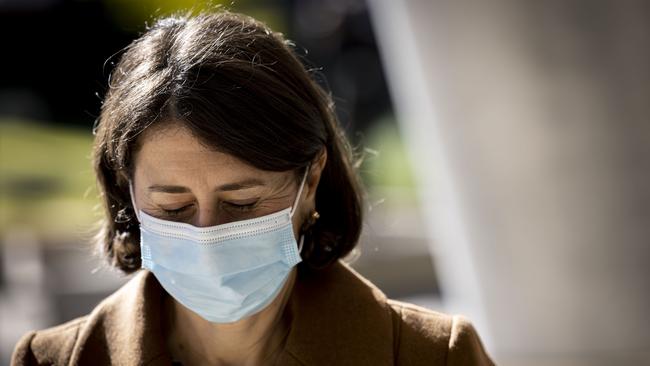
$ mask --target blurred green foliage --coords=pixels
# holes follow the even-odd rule
[[[94,223],[99,219],[94,209],[98,202],[90,159],[92,136],[90,132],[64,127],[58,127],[25,121],[11,120],[0,120],[0,233],[12,228],[33,230],[40,234],[51,237],[90,234]]]
[[[244,0],[232,1],[214,0],[210,1],[206,0],[199,1],[189,0],[104,0],[105,5],[112,15],[117,24],[124,30],[133,32],[142,31],[145,24],[151,25],[158,18],[179,13],[191,12],[195,14],[202,11],[216,11],[222,9],[243,13],[265,22],[275,31],[286,32],[287,28],[283,13],[278,7],[263,1]]]
[[[367,131],[362,142],[365,158],[360,170],[363,180],[367,186],[372,201],[385,200],[389,203],[402,204],[413,204],[417,198],[410,161],[396,122],[392,116],[387,116],[375,122],[371,129]]]

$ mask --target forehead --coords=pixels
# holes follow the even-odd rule
[[[272,182],[286,177],[287,173],[277,172],[271,172],[258,169],[230,154],[222,152],[206,145],[181,124],[172,122],[149,127],[138,138],[138,149],[135,155],[134,164],[135,181],[143,180],[159,184],[178,184],[191,185],[201,184],[210,185],[221,184],[252,177]]]

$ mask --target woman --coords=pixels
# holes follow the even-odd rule
[[[13,365],[51,364],[252,365],[491,365],[471,324],[461,317],[452,317],[388,299],[377,288],[338,260],[355,248],[361,230],[362,198],[349,147],[336,122],[333,105],[328,95],[312,80],[284,38],[252,18],[227,12],[163,19],[127,48],[112,74],[96,131],[94,163],[107,218],[98,239],[110,263],[125,272],[139,272],[122,288],[99,304],[91,314],[54,328],[29,333],[20,340],[13,355]]]

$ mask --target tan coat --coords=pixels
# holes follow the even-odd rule
[[[486,354],[472,325],[464,317],[444,315],[412,305],[390,300],[378,289],[347,266],[339,263],[319,273],[299,277],[288,304],[294,315],[291,329],[279,365],[494,365]],[[165,293],[151,272],[143,270],[120,289],[103,301],[88,315],[55,327],[26,334],[18,343],[13,354],[12,365],[172,365],[161,328],[161,303]]]

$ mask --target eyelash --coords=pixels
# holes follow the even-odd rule
[[[242,211],[243,212],[251,210],[257,205],[257,201],[254,202],[246,204],[236,204],[228,202],[222,202],[225,204],[234,209],[238,211]]]
[[[238,211],[244,212],[252,210],[256,206],[258,201],[247,204],[237,204],[229,202],[222,202],[225,204],[234,209]],[[177,209],[162,209],[165,215],[171,217],[176,217],[192,205],[188,205]]]
[[[172,217],[176,217],[190,206],[189,205],[176,209],[168,210],[170,209],[162,209],[162,210],[166,216]]]

